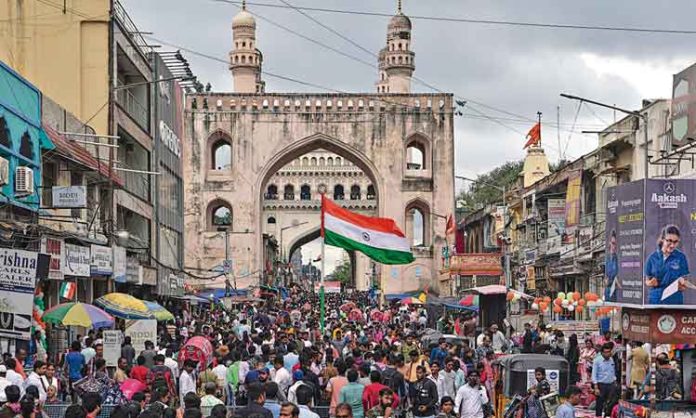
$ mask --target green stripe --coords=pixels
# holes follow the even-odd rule
[[[385,264],[395,265],[398,264],[409,264],[415,260],[411,252],[407,252],[395,250],[382,249],[369,246],[352,240],[334,232],[325,229],[324,244],[342,248],[346,250],[358,251],[364,254],[373,260]]]

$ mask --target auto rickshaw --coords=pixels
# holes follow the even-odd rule
[[[554,405],[558,404],[559,400],[558,395],[565,393],[569,379],[569,365],[567,360],[561,356],[541,354],[512,354],[498,358],[493,364],[496,371],[495,376],[495,404],[496,418],[506,418],[514,415],[513,413],[521,403],[525,401],[530,389],[537,383],[534,374],[536,367],[543,367],[546,371],[546,377],[550,384],[552,392],[556,392],[556,396],[547,396],[542,402],[547,410],[548,416],[553,416],[551,409],[555,410]]]

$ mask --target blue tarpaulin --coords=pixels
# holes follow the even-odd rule
[[[206,289],[197,293],[197,297],[198,296],[207,300],[213,299],[215,302],[224,297],[241,296],[246,296],[248,292],[246,289],[238,289],[236,290],[230,289],[226,291],[225,289]]]

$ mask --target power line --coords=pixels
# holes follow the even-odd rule
[[[618,26],[589,25],[581,24],[565,24],[538,22],[484,19],[463,18],[436,16],[410,15],[409,19],[442,22],[465,23],[475,24],[492,25],[553,29],[565,29],[580,30],[626,32],[683,35],[696,35],[696,30],[670,29],[640,27]],[[372,16],[381,17],[392,17],[393,14],[377,12],[311,7],[299,7],[265,3],[253,2],[247,2],[247,5],[253,6],[284,9],[291,8],[306,11],[352,15]],[[218,2],[241,5],[242,1],[226,0],[213,0]]]

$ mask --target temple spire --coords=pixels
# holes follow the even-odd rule
[[[398,14],[402,14],[402,0],[397,0],[397,12]]]
[[[242,10],[246,10],[246,0],[242,0]]]

